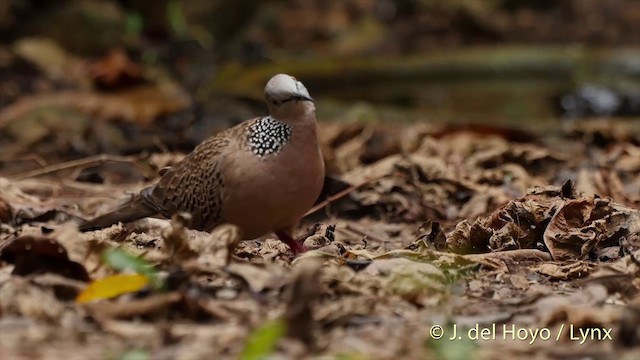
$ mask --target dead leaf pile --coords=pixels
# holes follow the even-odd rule
[[[586,145],[567,146],[577,137],[573,129],[556,145],[537,133],[513,140],[508,130],[485,128],[480,131],[421,125],[401,127],[389,132],[389,126],[321,124],[319,134],[333,180],[328,180],[326,195],[298,230],[312,250],[294,260],[285,244],[271,238],[242,242],[238,227],[226,224],[209,233],[187,230],[188,213],[169,220],[147,219],[82,235],[74,228],[78,219],[113,206],[153,180],[127,185],[82,182],[73,177],[61,180],[46,172],[18,179],[0,178],[0,333],[0,355],[45,357],[54,348],[95,357],[95,353],[125,355],[142,348],[147,356],[183,356],[198,359],[277,354],[286,357],[347,354],[368,358],[423,358],[450,351],[448,344],[434,340],[428,332],[432,325],[470,327],[509,324],[530,328],[547,327],[556,331],[571,324],[581,328],[612,328],[625,336],[618,344],[591,341],[578,348],[567,335],[557,340],[578,355],[599,352],[613,356],[640,346],[626,317],[638,312],[640,261],[639,214],[636,208],[634,146],[629,144],[594,150],[594,157],[580,156]],[[489,358],[532,351],[528,342],[504,341],[490,345],[468,341],[466,347]],[[151,177],[181,157],[170,152],[123,162],[122,167],[138,167]],[[116,84],[119,74],[134,71],[118,63],[104,75]],[[540,354],[554,354],[554,343],[548,342],[533,346]],[[86,338],[96,339],[96,346],[87,350],[83,344]],[[598,171],[586,171],[596,163]]]

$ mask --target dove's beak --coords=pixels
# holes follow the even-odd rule
[[[315,102],[315,101],[311,96],[304,94],[298,93],[293,95],[293,99],[299,101],[308,101]]]

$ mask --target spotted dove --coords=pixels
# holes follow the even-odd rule
[[[302,83],[290,75],[278,74],[270,79],[265,88],[265,99],[270,115],[251,119],[219,133],[200,144],[180,162],[163,174],[157,184],[143,190],[126,204],[116,210],[83,223],[79,227],[81,231],[97,230],[119,222],[125,223],[146,217],[161,215],[168,218],[179,212],[191,213],[190,229],[210,231],[223,222],[240,226],[244,239],[254,239],[273,232],[297,254],[304,251],[304,247],[290,236],[289,230],[296,224],[317,199],[321,191],[325,172],[323,158],[317,143],[315,108],[314,101]]]

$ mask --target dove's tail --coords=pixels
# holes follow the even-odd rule
[[[79,225],[79,230],[83,232],[101,229],[120,222],[125,223],[131,222],[139,219],[156,215],[158,213],[144,204],[139,196],[137,196],[128,203],[113,211],[84,222]]]

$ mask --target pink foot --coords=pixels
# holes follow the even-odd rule
[[[285,232],[283,231],[279,231],[275,233],[281,241],[288,245],[293,252],[294,256],[298,256],[303,253],[304,253],[309,250],[302,244],[302,242],[294,239]]]

